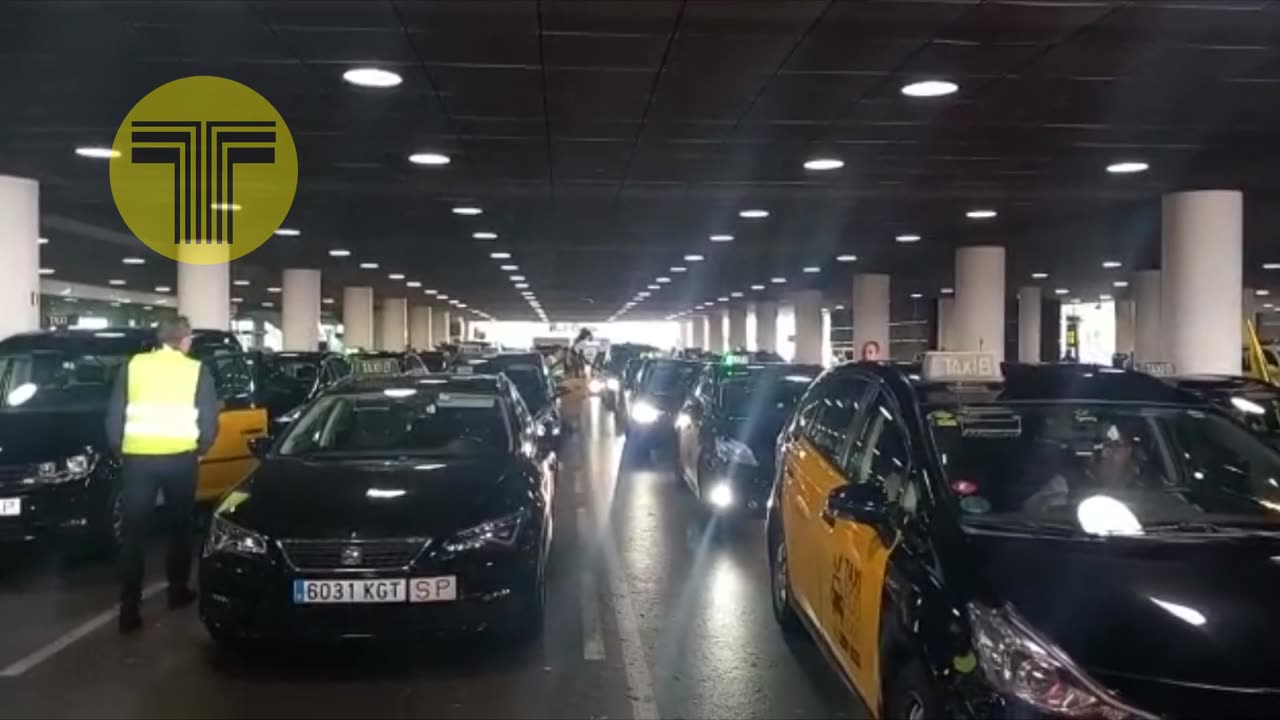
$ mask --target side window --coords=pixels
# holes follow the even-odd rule
[[[851,481],[858,483],[874,483],[882,488],[889,504],[901,504],[907,512],[914,512],[918,496],[909,482],[910,459],[907,438],[902,424],[885,398],[881,397],[872,409],[865,429],[856,442],[849,457],[848,468]]]
[[[814,405],[812,422],[808,427],[806,435],[820,452],[836,467],[842,466],[842,455],[854,422],[862,408],[869,382],[860,378],[837,378],[825,383]]]
[[[518,434],[532,433],[536,431],[533,418],[525,403],[519,393],[514,386],[509,386],[509,397],[514,411],[515,419],[518,424],[515,429]]]
[[[224,402],[229,409],[233,409],[251,407],[253,403],[254,387],[252,371],[244,356],[238,353],[215,352],[213,356],[205,360],[205,365],[211,373],[218,398]]]

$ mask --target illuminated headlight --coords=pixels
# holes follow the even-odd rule
[[[636,402],[632,407],[630,413],[631,420],[639,424],[652,424],[662,417],[662,411],[655,406],[648,402],[642,400]]]
[[[97,462],[97,456],[91,452],[87,452],[71,456],[60,462],[46,462],[37,464],[33,467],[30,475],[24,479],[24,484],[59,484],[72,481],[82,480],[91,474]]]
[[[1039,636],[1010,608],[994,609],[970,602],[968,609],[974,633],[973,641],[984,675],[997,691],[1016,698],[1042,711],[1067,717],[1119,720],[1130,718],[1154,720],[1154,716],[1120,702],[1073,664],[1062,650]]]
[[[261,535],[241,527],[215,514],[212,520],[209,533],[203,553],[205,557],[222,553],[253,557],[265,556],[267,549],[266,539]]]
[[[724,509],[733,505],[734,501],[734,495],[731,487],[726,483],[718,483],[709,490],[707,498],[709,503],[714,507],[720,509]]]
[[[604,382],[597,378],[592,378],[588,384],[588,389],[589,393],[594,395],[599,394],[602,392],[605,386]]]
[[[612,392],[617,392],[620,388],[620,383],[618,379],[614,378],[608,378],[605,382],[607,389]]]
[[[718,457],[726,464],[734,464],[753,467],[759,464],[750,448],[742,442],[730,439],[722,439],[718,438],[715,443],[715,451]]]
[[[686,413],[682,412],[677,415],[674,425],[677,430],[682,430],[692,425],[692,417]]]
[[[477,549],[488,545],[509,546],[513,545],[518,537],[520,528],[528,514],[527,510],[523,509],[509,515],[485,522],[457,533],[454,537],[444,544],[444,548],[451,552],[459,552]]]

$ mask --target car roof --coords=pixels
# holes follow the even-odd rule
[[[441,373],[356,376],[350,376],[335,384],[324,394],[354,394],[381,391],[391,389],[417,389],[425,386],[433,391],[460,392],[483,394],[498,394],[505,392],[506,380],[499,375],[458,375]]]
[[[1194,376],[1178,376],[1169,378],[1170,382],[1184,389],[1196,392],[1229,392],[1272,393],[1280,395],[1280,387],[1249,377],[1226,375],[1198,375]]]
[[[815,378],[824,370],[820,365],[795,363],[752,362],[740,364],[716,364],[710,365],[718,376],[745,375],[755,376],[773,374],[783,375],[788,374],[812,374]]]
[[[40,350],[58,350],[87,353],[119,354],[140,352],[158,345],[154,328],[120,327],[108,327],[99,329],[65,329],[32,331],[11,336],[0,342],[0,353]],[[231,333],[221,330],[193,329],[193,347],[197,350],[222,346],[236,350],[242,350],[240,343]]]

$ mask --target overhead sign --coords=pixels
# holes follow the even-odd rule
[[[1003,380],[999,363],[992,354],[979,352],[929,352],[924,354],[922,376],[925,380],[933,382],[989,382]]]

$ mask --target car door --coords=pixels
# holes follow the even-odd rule
[[[693,487],[696,476],[696,467],[699,450],[699,435],[707,409],[707,403],[713,378],[711,371],[707,369],[684,404],[676,422],[678,433],[678,453],[683,478]]]
[[[880,701],[879,633],[883,591],[889,558],[897,541],[896,535],[887,535],[888,530],[830,516],[826,519],[831,535],[828,569],[829,600],[823,621],[833,639],[832,652],[869,707],[878,709]],[[909,437],[896,404],[890,395],[882,391],[869,406],[860,432],[856,434],[846,461],[847,475],[851,483],[872,484],[881,488],[891,515],[914,511],[919,495],[913,479]]]
[[[266,435],[268,430],[267,411],[255,404],[252,371],[241,352],[215,350],[201,358],[213,378],[219,405],[218,432],[214,444],[200,460],[197,500],[202,502],[216,499],[240,482],[256,469],[258,461],[248,447],[252,439]]]
[[[805,397],[813,404],[809,409],[812,419],[788,451],[782,471],[789,507],[784,508],[784,528],[788,545],[788,560],[793,592],[799,603],[822,632],[826,632],[821,623],[827,600],[827,558],[831,541],[830,528],[822,518],[827,498],[831,491],[845,482],[842,466],[852,430],[862,411],[870,384],[867,379],[855,376],[828,376]]]

